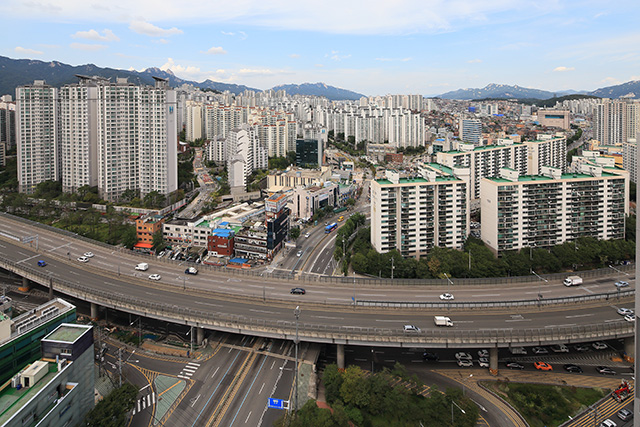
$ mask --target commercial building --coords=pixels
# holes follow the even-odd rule
[[[313,168],[322,166],[323,152],[322,143],[316,139],[296,139],[296,164],[298,167],[309,168]]]
[[[468,207],[469,187],[469,168],[450,168],[435,164],[429,164],[424,166],[419,174],[409,174],[391,170],[386,170],[386,179],[371,181],[371,244],[380,253],[397,250],[405,257],[419,258],[427,255],[433,247],[462,248],[469,231],[469,211]]]
[[[207,250],[209,256],[224,257],[232,257],[234,254],[234,238],[235,234],[233,229],[221,228],[211,230],[211,234],[207,238]]]
[[[502,168],[498,177],[484,178],[481,184],[481,236],[486,245],[496,252],[521,249],[527,247],[549,247],[583,237],[593,237],[599,239],[619,239],[624,238],[626,216],[629,208],[628,183],[628,173],[622,169],[607,168],[594,164],[582,164],[580,172],[566,174],[554,167],[542,167],[540,175],[521,175],[517,170]]]
[[[69,324],[62,324],[40,341],[34,340],[41,348],[42,358],[20,371],[14,371],[11,384],[0,391],[0,425],[8,427],[31,425],[50,426],[80,425],[84,417],[94,406],[94,390],[95,386],[94,365],[93,334],[92,326]]]
[[[459,136],[462,141],[478,146],[482,144],[482,122],[477,119],[460,119],[459,128]]]
[[[314,185],[303,187],[297,187],[292,191],[291,198],[291,214],[293,218],[301,218],[308,221],[318,211],[328,206],[337,207],[339,202],[339,185],[331,182],[326,182],[323,186]]]
[[[327,166],[323,166],[319,169],[303,169],[292,167],[287,168],[285,171],[280,171],[268,174],[268,183],[267,190],[271,193],[290,190],[299,186],[305,187],[311,185],[322,185],[331,179],[331,167]]]
[[[60,150],[59,141],[57,89],[48,85],[42,80],[37,80],[31,85],[27,85],[16,88],[16,130],[18,185],[19,191],[25,193],[34,193],[37,184],[49,180],[56,181],[60,180]]]
[[[134,248],[145,251],[151,251],[153,244],[153,236],[158,232],[162,233],[163,229],[164,219],[162,215],[152,215],[139,218],[136,221],[136,225],[137,243]]]
[[[567,130],[570,129],[570,112],[567,110],[560,110],[540,109],[537,113],[538,122],[543,126],[550,127],[555,127]]]

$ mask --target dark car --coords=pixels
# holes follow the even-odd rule
[[[290,292],[292,294],[298,294],[302,295],[306,294],[306,292],[304,288],[298,287],[294,287],[296,288],[292,288]]]
[[[630,420],[633,416],[633,413],[627,409],[622,408],[617,414],[618,418],[624,421]]]
[[[438,361],[439,359],[439,357],[437,353],[424,352],[423,355],[423,360],[428,361]]]
[[[615,375],[616,373],[615,371],[610,368],[603,366],[597,366],[596,369],[598,373],[605,375]]]
[[[507,368],[512,369],[516,369],[523,370],[525,366],[517,362],[507,362],[506,365]]]
[[[577,365],[573,364],[566,364],[563,366],[566,371],[572,373],[582,373],[583,371],[581,367]]]
[[[38,266],[43,267],[47,265],[47,263],[43,260],[39,260],[37,263]]]

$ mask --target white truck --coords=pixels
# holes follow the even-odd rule
[[[583,283],[583,279],[579,276],[568,276],[568,277],[564,279],[564,285],[568,287],[571,286],[577,286],[582,284]]]
[[[452,327],[453,323],[449,317],[443,316],[434,316],[434,322],[436,326],[443,326]]]
[[[135,270],[145,271],[148,270],[149,266],[148,263],[140,263],[136,265]]]

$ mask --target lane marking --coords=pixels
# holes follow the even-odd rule
[[[214,372],[211,377],[212,378],[215,376],[218,371],[220,367],[218,366]]]

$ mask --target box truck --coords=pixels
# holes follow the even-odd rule
[[[568,276],[568,277],[564,279],[564,285],[567,286],[577,286],[582,284],[583,283],[583,279],[579,276]]]
[[[453,323],[449,317],[443,316],[434,316],[434,321],[436,326],[446,326],[450,327],[453,326]]]

